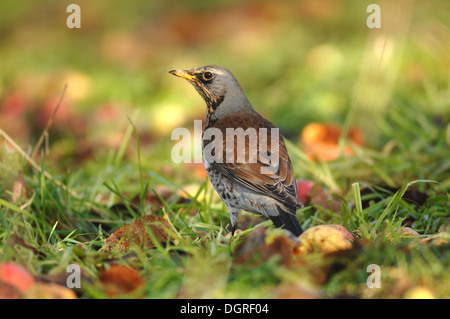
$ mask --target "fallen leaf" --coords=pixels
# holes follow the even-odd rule
[[[99,277],[99,279],[104,288],[106,292],[109,296],[113,296],[132,292],[143,285],[144,281],[140,275],[137,271],[131,268],[122,265],[112,264],[109,268],[102,271]]]
[[[19,299],[24,297],[22,295],[19,290],[12,285],[0,281],[0,299]]]
[[[278,232],[278,229],[275,234],[271,236],[267,236],[265,241],[266,243],[261,248],[262,255],[264,260],[267,260],[274,256],[278,255],[280,259],[279,262],[282,265],[289,266],[293,259],[293,253],[297,248],[299,241],[292,237],[288,237],[285,231]]]
[[[415,237],[419,236],[419,233],[409,227],[401,227],[398,232],[399,236],[404,237]]]
[[[447,233],[439,233],[431,235],[428,236],[424,238],[420,238],[418,237],[412,242],[411,243],[412,246],[419,245],[428,245],[439,246],[448,245],[448,244],[450,240],[450,232],[445,232]]]
[[[152,240],[151,236],[149,233],[150,230],[158,242],[165,244],[169,237],[170,225],[166,219],[156,216],[147,215],[137,220],[130,224],[121,227],[115,231],[106,239],[105,244],[102,248],[103,251],[112,251],[125,252],[131,249],[134,244],[142,248],[150,249],[156,247]]]
[[[450,217],[448,217],[446,221],[440,226],[438,232],[439,230],[439,234],[440,233],[450,232]]]
[[[233,253],[234,257],[234,262],[239,263],[237,264],[245,263],[251,260],[255,254],[265,243],[265,235],[266,229],[263,227],[256,227],[253,232],[248,235],[238,244]]]
[[[326,209],[330,209],[335,212],[339,211],[341,207],[341,202],[335,199],[327,192],[325,190],[322,186],[318,185],[316,185],[313,189],[312,193],[311,202],[312,205],[318,206],[322,207]]]
[[[279,261],[281,265],[290,266],[295,252],[299,244],[299,240],[289,232],[281,229],[272,229],[268,230],[264,227],[256,227],[252,233],[244,238],[242,242],[237,246],[234,252],[234,262],[239,263],[243,263],[252,262],[256,265],[277,255],[280,259]]]

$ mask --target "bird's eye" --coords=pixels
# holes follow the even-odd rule
[[[204,80],[209,80],[213,78],[213,74],[211,72],[207,71],[208,72],[204,72],[203,75]]]

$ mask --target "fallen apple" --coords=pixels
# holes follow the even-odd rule
[[[298,248],[298,255],[304,255],[310,253],[317,252],[325,254],[353,248],[353,243],[354,237],[346,228],[340,225],[319,225],[307,229],[299,238],[301,242]]]
[[[15,263],[7,261],[0,263],[0,281],[8,284],[14,287],[19,291],[23,293],[27,290],[33,285],[35,281],[32,275],[23,267]]]
[[[312,181],[306,180],[298,180],[297,182],[298,194],[297,198],[305,204],[310,200],[312,195],[314,184]]]

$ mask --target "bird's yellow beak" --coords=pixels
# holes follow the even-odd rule
[[[186,79],[190,81],[198,81],[197,77],[194,75],[190,74],[188,70],[170,70],[169,73],[179,77],[182,78]]]

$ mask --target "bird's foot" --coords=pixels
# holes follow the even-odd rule
[[[236,226],[232,226],[231,235],[233,238],[237,227]]]
[[[235,234],[237,229],[237,225],[234,225],[230,223],[231,224],[227,224],[226,229],[231,233],[231,237],[234,237]]]

